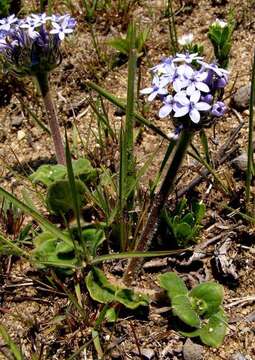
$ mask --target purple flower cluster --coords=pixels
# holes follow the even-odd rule
[[[153,75],[152,86],[141,90],[141,94],[147,94],[149,102],[153,100],[157,97],[162,100],[163,104],[159,111],[159,117],[163,118],[171,114],[175,118],[182,118],[188,116],[193,123],[198,124],[203,116],[208,114],[219,117],[225,113],[226,107],[223,102],[216,100],[217,90],[224,88],[228,81],[228,71],[220,68],[215,64],[207,64],[197,53],[193,54],[185,53],[187,54],[177,54],[176,56],[163,59],[161,63],[150,69]]]
[[[43,71],[50,71],[58,65],[61,61],[61,57],[59,47],[61,42],[65,37],[73,32],[76,25],[76,20],[69,15],[53,15],[49,16],[44,13],[42,14],[32,14],[23,19],[19,19],[13,15],[0,20],[0,53],[4,58],[7,69],[20,76],[31,75]]]

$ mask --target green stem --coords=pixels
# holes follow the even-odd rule
[[[128,198],[126,195],[135,180],[135,169],[133,149],[134,145],[133,134],[134,120],[135,98],[136,93],[135,89],[136,85],[137,56],[135,47],[136,31],[135,25],[132,21],[129,26],[130,32],[130,44],[128,68],[128,78],[127,101],[125,128],[121,131],[120,152],[121,157],[120,170],[119,192],[120,208],[120,230],[121,246],[122,250],[126,250],[129,234],[129,217],[128,212],[133,209],[134,191],[130,192]]]
[[[248,137],[247,162],[246,183],[246,207],[248,210],[250,198],[250,191],[251,183],[253,172],[253,164],[254,166],[253,159],[253,122],[254,112],[253,108],[255,99],[255,51],[254,54],[253,65],[252,69],[251,88],[250,100],[249,105],[249,130]]]
[[[36,78],[38,82],[43,100],[48,118],[50,128],[55,148],[56,157],[59,164],[65,165],[66,163],[65,157],[65,153],[62,139],[58,120],[55,107],[52,98],[49,85],[48,77],[48,73],[41,73],[37,74]]]
[[[175,153],[170,165],[167,173],[164,179],[160,189],[153,202],[149,216],[146,224],[139,241],[136,247],[135,251],[147,251],[152,241],[154,235],[157,230],[160,216],[160,214],[170,194],[173,189],[177,173],[181,165],[190,143],[194,132],[184,129],[181,134],[178,143],[177,142]],[[138,272],[141,265],[142,259],[140,258],[133,258],[129,263],[125,272],[123,280],[126,285],[129,286],[136,272]]]

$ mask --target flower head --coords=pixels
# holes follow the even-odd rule
[[[141,94],[149,94],[148,101],[151,101],[155,99],[157,95],[167,95],[168,92],[167,91],[165,88],[165,87],[167,83],[166,78],[164,82],[164,79],[160,80],[160,78],[156,75],[155,75],[152,82],[152,87],[146,88],[142,90],[141,89]]]
[[[7,18],[0,20],[0,51],[6,63],[7,69],[19,76],[32,75],[44,71],[49,72],[61,63],[61,55],[59,45],[66,35],[71,34],[74,30],[76,21],[68,15],[55,15],[49,16],[44,13],[42,14],[32,14],[21,20],[12,15]]]
[[[192,54],[187,53],[183,54],[178,54],[174,57],[163,59],[161,63],[153,67],[151,70],[153,74],[152,86],[142,90],[140,94],[149,95],[147,100],[152,101],[157,97],[163,102],[163,106],[159,109],[159,117],[163,118],[170,115],[179,121],[174,123],[184,126],[185,122],[190,127],[192,123],[196,124],[206,120],[206,117],[221,116],[226,109],[224,103],[217,101],[217,89],[223,89],[226,85],[228,81],[228,71],[220,68],[215,64],[209,64],[203,61],[203,58],[196,53]]]
[[[75,23],[71,17],[70,16],[66,16],[62,21],[58,22],[52,22],[53,29],[50,32],[50,34],[56,34],[62,42],[63,39],[64,41],[65,36],[70,34],[74,31]]]
[[[193,39],[193,34],[191,33],[187,33],[189,34],[185,34],[178,39],[178,43],[182,46],[190,45],[192,43]]]
[[[196,89],[191,95],[189,99],[185,94],[186,93],[179,94],[179,96],[175,95],[177,100],[180,105],[178,109],[176,111],[174,115],[174,117],[182,117],[188,114],[190,118],[194,123],[198,123],[200,120],[200,111],[208,111],[211,107],[208,103],[200,101],[200,92]]]
[[[226,107],[224,103],[220,101],[217,101],[213,106],[211,110],[212,115],[218,117],[220,117],[224,115],[226,111],[227,108]]]
[[[215,22],[212,23],[212,26],[219,26],[220,28],[224,28],[229,25],[228,24],[228,23],[224,21],[217,18],[215,21]]]

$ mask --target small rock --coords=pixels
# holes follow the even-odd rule
[[[22,140],[26,137],[26,133],[22,130],[19,130],[17,133],[17,138],[20,142]]]
[[[244,110],[248,108],[249,108],[250,92],[251,88],[250,90],[251,85],[249,84],[244,86],[243,86],[237,90],[237,91],[234,95],[231,100],[232,106],[238,110]]]
[[[155,355],[155,351],[153,349],[147,348],[141,348],[140,351],[144,359],[148,360],[152,360],[153,359]],[[139,352],[136,350],[132,352],[136,355],[139,355]]]
[[[243,172],[245,172],[247,169],[247,153],[244,153],[240,155],[232,160],[231,163],[234,167]]]
[[[23,117],[20,115],[18,116],[12,117],[11,120],[11,125],[12,127],[16,127],[17,128],[21,126],[23,121]]]
[[[183,346],[183,354],[184,360],[202,360],[203,354],[203,346],[200,345],[192,342],[190,339],[187,339],[184,345]]]
[[[234,353],[231,357],[230,360],[249,360],[249,357],[247,357],[241,353],[239,352]]]

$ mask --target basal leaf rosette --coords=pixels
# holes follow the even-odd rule
[[[22,19],[18,19],[14,14],[8,17],[0,20],[0,50],[6,70],[11,72],[18,76],[34,76],[38,74],[51,71],[59,65],[62,59],[60,49],[60,45],[66,36],[70,35],[74,30],[76,23],[75,19],[68,15],[53,15],[49,16],[44,13],[42,14],[32,14]]]
[[[152,83],[150,87],[141,90],[141,94],[148,95],[148,101],[159,99],[163,105],[159,111],[159,117],[164,118],[171,116],[176,128],[176,136],[182,128],[190,128],[194,130],[210,125],[214,119],[223,116],[226,110],[226,106],[221,100],[223,88],[227,85],[229,71],[219,68],[216,63],[209,64],[202,60],[204,59],[196,53],[187,53],[183,54],[178,54],[174,57],[170,57],[163,59],[161,63],[151,68],[152,78]]]

